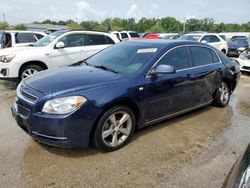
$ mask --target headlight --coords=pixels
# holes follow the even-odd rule
[[[240,47],[236,50],[241,51],[245,51],[247,49],[244,47]]]
[[[42,110],[42,112],[53,114],[66,114],[74,111],[78,109],[85,103],[87,99],[83,97],[79,96],[69,96],[71,97],[67,97],[55,99],[50,100],[46,102]]]
[[[13,54],[11,55],[6,55],[0,56],[0,62],[7,63],[11,62],[14,58],[16,56]]]

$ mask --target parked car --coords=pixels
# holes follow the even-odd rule
[[[85,60],[76,64],[53,70],[48,70],[37,74],[22,81],[17,88],[17,97],[12,110],[13,116],[16,120],[18,125],[33,138],[43,143],[56,146],[80,148],[88,146],[91,140],[99,148],[105,151],[112,151],[123,147],[129,140],[135,130],[181,114],[213,103],[218,106],[223,107],[227,105],[239,79],[239,65],[211,46],[195,42],[181,41],[149,40],[135,40],[120,43],[108,48]]]
[[[160,34],[158,33],[149,33],[143,36],[145,37],[142,38],[147,39],[159,39]]]
[[[8,30],[4,31],[0,31],[0,49],[4,48],[17,47],[23,46],[27,46],[37,41],[47,35],[43,32],[29,31]]]
[[[244,51],[249,48],[248,39],[246,38],[233,38],[235,39],[231,39],[228,43],[228,55],[233,56],[238,56]]]
[[[222,187],[225,188],[249,188],[250,186],[250,157],[249,159],[250,153],[250,145],[248,145],[248,146],[243,154],[241,155],[233,166],[228,175]]]
[[[245,52],[241,53],[237,60],[239,63],[241,67],[241,71],[246,72],[250,72],[250,49],[246,50]]]
[[[60,30],[49,35],[37,41],[33,46],[18,48],[5,49],[0,51],[0,79],[5,79],[19,81],[32,75],[40,71],[47,69],[58,67],[63,65],[70,64],[74,63],[86,58],[111,45],[119,42],[119,39],[114,35],[109,33],[103,32],[92,31],[74,30],[69,31],[67,30]]]
[[[192,34],[187,34],[183,35],[177,39],[182,40],[197,41],[202,43],[206,43],[216,48],[221,51],[225,54],[229,53],[228,52],[228,46],[227,41],[226,41],[217,34],[207,33],[190,33]]]
[[[133,31],[113,31],[110,33],[114,34],[121,40],[127,39],[140,38],[139,34],[137,32]]]

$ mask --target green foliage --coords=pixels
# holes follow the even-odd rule
[[[101,22],[93,21],[84,21],[79,24],[75,22],[75,21],[71,19],[65,21],[59,20],[61,21],[55,21],[48,19],[42,22],[32,22],[39,24],[47,24],[64,25],[69,27],[69,29],[79,29],[94,30],[92,29],[98,30],[109,31],[113,30],[114,31],[131,30],[139,32],[154,32],[171,33],[175,33],[182,32],[183,28],[183,24],[184,24],[172,17],[166,17],[161,19],[153,18],[142,18],[136,22],[134,18],[125,19],[117,18],[107,18]],[[250,32],[250,22],[242,24],[235,24],[215,23],[215,20],[211,18],[206,18],[202,19],[188,19],[185,24],[185,32],[197,31],[220,32]],[[6,23],[0,22],[0,29],[8,29],[9,25]]]
[[[18,24],[14,26],[14,29],[17,30],[27,30],[27,29],[24,24]]]
[[[95,26],[94,30],[107,31],[108,31],[108,30],[107,26],[101,25],[103,24],[99,24]]]
[[[165,32],[163,27],[158,25],[155,25],[153,26],[147,30],[146,31],[146,32],[153,33],[164,33]]]
[[[0,30],[5,30],[9,29],[9,24],[6,22],[0,22]]]
[[[84,29],[82,26],[73,21],[72,21],[68,23],[67,26],[69,29]]]

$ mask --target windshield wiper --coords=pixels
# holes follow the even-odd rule
[[[119,74],[118,72],[109,68],[102,65],[100,66],[93,66],[97,68],[98,68],[109,71],[114,73]]]
[[[88,66],[92,66],[86,61],[88,60],[84,60],[80,63],[83,64],[84,64]]]

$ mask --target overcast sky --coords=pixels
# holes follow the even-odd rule
[[[84,20],[92,20],[101,21],[108,17],[114,17],[129,18],[133,17],[137,19],[144,17],[150,18],[155,17],[168,17],[166,16],[174,17],[183,22],[184,18],[201,18],[210,17],[214,18],[216,22],[235,23],[245,23],[250,21],[250,0],[239,0],[235,1],[227,0],[0,0],[0,21],[3,21],[3,13],[5,13],[6,21],[12,24],[21,23],[29,23],[35,21],[42,21],[46,19],[57,20],[55,21],[62,20],[72,19],[80,22]]]

